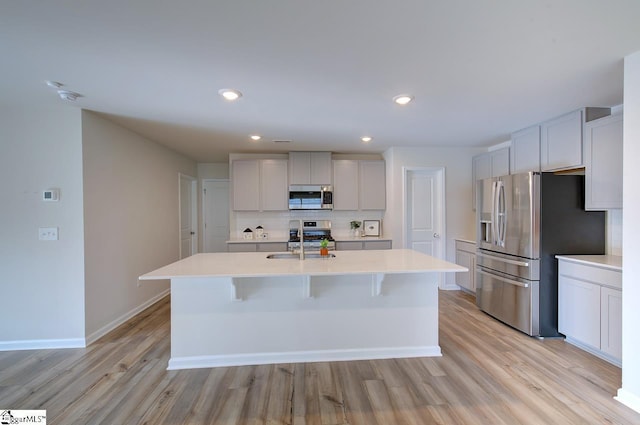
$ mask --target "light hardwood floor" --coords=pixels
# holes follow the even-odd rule
[[[295,424],[318,425],[343,424],[604,424],[640,424],[640,415],[612,399],[621,383],[621,370],[560,340],[535,340],[515,331],[483,314],[475,307],[474,298],[465,293],[440,291],[440,340],[443,357],[367,361],[272,365],[172,371],[166,371],[169,354],[169,298],[163,300],[86,349],[0,352],[0,409],[47,409],[48,424]]]

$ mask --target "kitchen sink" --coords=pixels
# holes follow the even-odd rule
[[[300,258],[299,254],[289,253],[275,253],[273,254],[268,254],[266,258],[269,259],[292,259],[299,260]],[[330,253],[324,257],[318,253],[305,253],[305,259],[316,259],[335,258],[337,255]]]

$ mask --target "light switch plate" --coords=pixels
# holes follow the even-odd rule
[[[39,240],[43,241],[47,241],[58,240],[58,227],[42,227],[40,228],[39,229]]]

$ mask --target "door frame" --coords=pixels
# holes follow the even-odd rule
[[[205,182],[225,182],[229,184],[229,207],[231,207],[231,182],[229,178],[208,178],[200,180],[202,185],[202,190],[200,193],[202,202],[201,203],[201,215],[202,219],[201,236],[203,252],[208,252],[205,245],[206,243],[206,234],[205,236],[206,228],[205,218],[206,216],[206,206],[204,200],[204,186]],[[230,237],[230,234],[227,236]],[[229,225],[230,230],[230,222]]]
[[[439,259],[446,261],[447,249],[446,222],[446,198],[445,167],[431,167],[409,166],[402,166],[402,227],[403,247],[409,250],[408,241],[408,224],[409,203],[408,178],[410,173],[415,172],[436,172],[437,176],[436,179],[437,199],[441,207],[438,216],[440,231],[441,246]],[[440,288],[445,289],[446,286],[445,273],[438,273],[438,283]]]
[[[182,214],[181,210],[182,198],[182,187],[181,182],[183,178],[191,182],[191,215],[193,236],[191,240],[191,246],[192,255],[198,253],[198,210],[197,205],[198,199],[197,180],[195,177],[179,172],[178,175],[178,234],[179,258],[182,258],[181,231],[181,226]]]

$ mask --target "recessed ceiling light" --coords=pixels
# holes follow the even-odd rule
[[[233,89],[221,89],[217,92],[227,100],[232,101],[234,101],[242,97],[242,93],[240,91]]]
[[[372,140],[372,137],[368,136],[363,136],[365,137],[361,137],[362,142],[368,143],[369,142]]]
[[[251,134],[250,138],[255,141],[259,141],[261,138],[261,136],[256,134],[252,135]]]
[[[412,101],[414,98],[413,96],[406,94],[403,94],[393,97],[393,101],[398,104],[401,105],[405,105]]]
[[[49,81],[45,81],[45,82],[49,87],[57,89],[63,86],[63,84],[59,82],[55,81],[47,80]]]
[[[59,96],[62,100],[71,101],[76,101],[78,97],[81,97],[81,95],[77,93],[71,91],[65,90],[58,90],[57,92]]]

